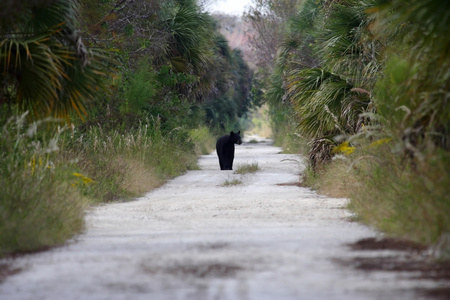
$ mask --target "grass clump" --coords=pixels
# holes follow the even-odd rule
[[[220,186],[227,187],[239,185],[243,183],[241,180],[237,179],[233,179],[231,180],[227,180]]]
[[[258,164],[259,163],[253,163],[251,164],[246,164],[238,166],[237,170],[233,173],[237,174],[241,174],[254,173],[260,170]]]

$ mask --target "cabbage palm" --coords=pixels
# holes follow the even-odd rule
[[[313,53],[311,45],[314,44],[315,34],[316,32],[315,23],[321,3],[321,1],[313,0],[306,0],[298,14],[292,16],[288,21],[285,36],[278,50],[275,67],[276,72],[283,73],[286,69],[294,67],[298,69],[309,68],[313,68],[319,65],[317,58]],[[290,66],[290,64],[294,64],[296,66]]]
[[[67,118],[71,111],[75,111],[80,115],[84,115],[87,103],[95,97],[102,85],[106,60],[100,52],[87,49],[76,29],[78,3],[74,0],[58,0],[50,2],[46,1],[38,2],[30,7],[23,6],[22,14],[2,21],[0,31],[0,98],[10,105],[17,105],[20,111],[30,110],[34,117],[54,116]]]
[[[169,1],[165,2],[161,10],[160,16],[164,29],[171,35],[165,50],[174,70],[180,72],[201,73],[203,68],[209,63],[211,58],[212,38],[212,21],[208,15],[200,12],[194,1],[187,0],[185,1]]]
[[[201,98],[203,94],[207,93],[211,90],[213,81],[207,74],[213,63],[213,50],[214,46],[213,25],[211,17],[206,14],[201,12],[195,2],[191,0],[176,0],[164,2],[159,14],[163,30],[170,35],[164,48],[164,59],[168,61],[172,70],[177,73],[181,72],[187,74],[193,75],[196,81],[179,86],[180,92],[189,98],[194,99]]]
[[[306,136],[313,138],[331,134],[333,133],[340,134],[355,133],[358,119],[358,115],[362,112],[363,108],[358,108],[361,102],[355,99],[356,94],[351,91],[353,86],[344,79],[336,75],[321,69],[305,69],[294,73],[288,79],[288,95],[294,99],[294,108],[298,117],[300,131]]]
[[[380,52],[383,46],[373,34],[371,30],[374,24],[374,17],[367,13],[375,4],[373,0],[360,1],[350,0],[337,2],[328,8],[322,11],[323,19],[320,32],[318,35],[315,50],[321,58],[321,64],[331,72],[345,77],[355,86],[368,90],[372,89],[375,83],[380,66]]]

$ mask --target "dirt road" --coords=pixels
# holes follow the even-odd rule
[[[66,246],[9,261],[11,270],[17,270],[16,274],[8,277],[0,286],[0,300],[45,299],[78,300],[165,299],[169,300],[186,299],[200,300],[209,299],[346,299],[427,299],[426,295],[420,294],[417,290],[436,287],[439,283],[400,272],[362,271],[350,263],[357,257],[378,255],[392,255],[393,251],[353,251],[347,245],[363,238],[376,237],[377,233],[355,222],[349,221],[350,213],[345,208],[346,200],[322,197],[308,189],[294,185],[305,167],[300,156],[279,154],[281,150],[267,142],[245,143],[236,147],[235,167],[247,163],[257,163],[261,170],[253,174],[238,175],[230,171],[220,171],[215,153],[199,158],[200,170],[191,171],[169,182],[164,186],[132,202],[107,205],[95,208],[87,217],[87,231]],[[241,180],[239,185],[223,186],[225,181]]]

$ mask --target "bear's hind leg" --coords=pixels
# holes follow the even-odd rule
[[[230,159],[226,159],[228,160],[225,160],[225,165],[224,163],[225,170],[232,170],[232,161]]]

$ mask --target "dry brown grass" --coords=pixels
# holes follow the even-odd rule
[[[122,184],[122,188],[128,192],[134,195],[140,195],[146,192],[148,192],[162,185],[163,181],[156,173],[152,168],[150,168],[143,163],[137,159],[131,158],[125,158],[121,157],[122,163],[125,167],[125,178]]]
[[[350,166],[351,161],[347,159],[337,159],[321,167],[316,170],[317,174],[313,175],[312,172],[307,174],[305,180],[305,184],[316,190],[321,194],[331,197],[340,198],[350,198],[352,193],[360,184],[357,177],[353,175]]]
[[[387,147],[384,153],[377,149],[378,156],[373,155],[351,156],[346,159],[336,159],[316,170],[316,175],[309,171],[305,179],[305,185],[311,187],[322,194],[333,197],[343,197],[351,199],[348,208],[356,214],[357,220],[372,226],[389,236],[409,240],[425,245],[434,245],[444,238],[449,231],[450,225],[448,214],[450,203],[448,196],[449,179],[447,170],[443,164],[429,164],[424,167],[419,165],[415,168],[408,168],[404,160],[398,159]],[[450,257],[449,252],[450,246],[444,244],[440,256]]]

